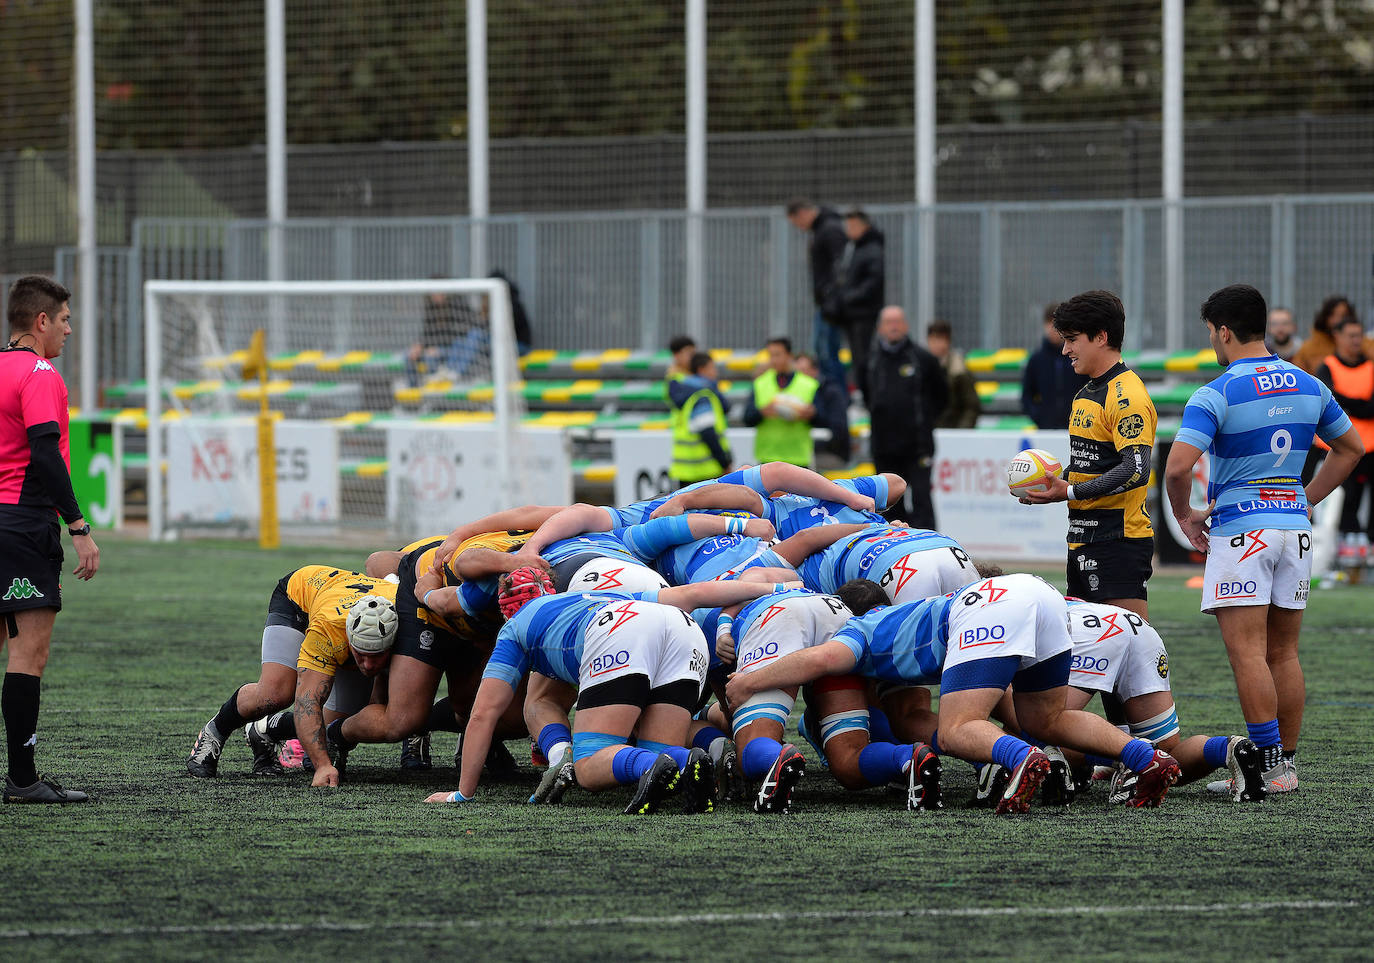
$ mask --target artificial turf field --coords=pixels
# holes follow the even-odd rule
[[[316,791],[302,774],[254,779],[241,734],[229,740],[217,780],[192,780],[183,765],[197,730],[238,684],[256,679],[265,605],[278,576],[305,562],[361,566],[364,553],[337,549],[262,552],[238,542],[155,545],[105,536],[99,576],[85,585],[69,578],[43,691],[38,765],[99,798],[88,807],[2,807],[5,883],[0,889],[0,959],[375,959],[405,953],[503,959],[752,959],[941,957],[963,959],[1370,958],[1374,816],[1369,745],[1374,726],[1374,589],[1348,586],[1314,593],[1303,636],[1308,693],[1298,793],[1245,807],[1206,793],[1201,784],[1173,789],[1160,810],[1107,809],[1100,790],[1062,809],[1006,819],[963,807],[974,786],[970,768],[952,759],[945,763],[946,812],[911,814],[897,791],[845,792],[813,764],[787,817],[763,817],[734,806],[703,816],[622,817],[626,793],[570,793],[560,808],[522,805],[538,776],[532,768],[520,783],[483,784],[478,802],[464,807],[423,805],[429,791],[453,787],[452,735],[436,735],[432,773],[401,774],[395,747],[361,747],[351,755],[344,787]],[[1169,646],[1183,734],[1233,732],[1243,726],[1214,620],[1197,613],[1198,591],[1183,588],[1183,575],[1158,575],[1151,583],[1152,620]],[[527,766],[527,745],[512,740],[510,750]]]

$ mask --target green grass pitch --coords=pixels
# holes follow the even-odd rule
[[[395,747],[362,747],[350,757],[349,780],[338,790],[312,790],[302,775],[253,780],[241,735],[229,742],[216,781],[193,781],[182,765],[197,731],[237,684],[256,679],[265,604],[278,576],[307,561],[361,567],[363,553],[336,549],[263,552],[239,543],[148,544],[106,536],[100,575],[88,585],[69,580],[43,690],[39,765],[99,798],[83,808],[0,806],[4,883],[0,888],[0,959],[379,959],[405,952],[475,959],[1072,959],[1371,958],[1371,745],[1374,721],[1374,589],[1349,587],[1314,593],[1302,642],[1309,694],[1297,794],[1242,808],[1193,785],[1175,789],[1159,811],[1107,810],[1100,790],[1066,811],[1039,810],[1013,820],[962,807],[973,788],[971,769],[947,759],[945,813],[908,814],[896,791],[845,792],[813,765],[788,817],[766,818],[736,807],[705,816],[621,817],[624,793],[596,797],[574,790],[558,808],[522,806],[538,775],[530,769],[519,783],[483,785],[478,803],[464,807],[422,805],[429,791],[452,787],[452,736],[435,737],[433,773],[401,775]],[[1161,575],[1151,583],[1152,618],[1170,648],[1183,733],[1227,734],[1243,727],[1217,629],[1179,575]],[[512,741],[513,754],[528,766],[527,747]]]

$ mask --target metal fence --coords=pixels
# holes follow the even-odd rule
[[[1274,304],[1291,305],[1301,321],[1329,294],[1339,291],[1365,307],[1374,296],[1374,194],[1193,199],[1184,202],[1186,318],[1165,318],[1162,284],[1163,203],[1151,200],[937,205],[936,313],[954,324],[957,342],[968,349],[1036,344],[1042,305],[1096,286],[1121,293],[1128,312],[1127,348],[1176,350],[1200,344],[1192,308],[1217,286],[1237,281],[1255,283]],[[504,269],[518,284],[533,321],[536,347],[557,349],[657,348],[684,327],[684,214],[680,212],[623,212],[497,216],[488,221],[489,264]],[[809,345],[812,312],[805,237],[790,227],[779,208],[714,210],[705,217],[707,343],[713,347],[750,348],[779,333]],[[268,223],[260,220],[143,219],[135,223],[131,247],[101,249],[101,380],[141,378],[140,290],[145,279],[267,279]],[[284,226],[287,280],[394,279],[468,275],[469,220],[446,218],[292,220]],[[916,206],[885,204],[868,210],[886,236],[887,300],[914,307],[918,302]],[[358,348],[377,349],[407,344],[419,331],[414,330],[360,332]],[[57,276],[70,279],[76,261],[70,248],[58,251]]]

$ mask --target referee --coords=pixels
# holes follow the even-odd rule
[[[67,524],[79,562],[73,574],[86,581],[98,571],[99,552],[75,499],[69,469],[68,398],[65,382],[49,361],[59,356],[70,330],[69,290],[47,277],[26,275],[9,288],[8,309],[9,341],[0,354],[0,605],[5,631],[0,642],[8,641],[8,659],[0,699],[8,751],[5,803],[70,803],[87,801],[86,793],[64,789],[48,776],[39,777],[34,764],[41,675],[47,662],[55,617],[61,606],[60,576],[63,559],[58,514]]]

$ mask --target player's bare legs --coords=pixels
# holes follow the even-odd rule
[[[1262,723],[1276,718],[1278,701],[1273,674],[1269,667],[1267,633],[1269,606],[1249,605],[1220,608],[1215,611],[1220,631],[1232,668],[1243,716],[1247,723]],[[1292,657],[1296,660],[1296,648],[1294,644]]]
[[[1271,605],[1268,611],[1266,657],[1276,694],[1277,715],[1283,747],[1286,754],[1296,751],[1302,723],[1305,700],[1305,680],[1298,656],[1298,646],[1303,610],[1281,608]]]
[[[388,683],[388,703],[369,705],[343,722],[341,729],[344,739],[351,743],[379,743],[396,742],[422,730],[426,725],[442,673],[441,669],[408,656],[392,655]]]
[[[258,682],[244,684],[236,693],[236,708],[246,722],[256,721],[292,704],[295,694],[297,674],[296,668],[272,662],[263,662]]]

